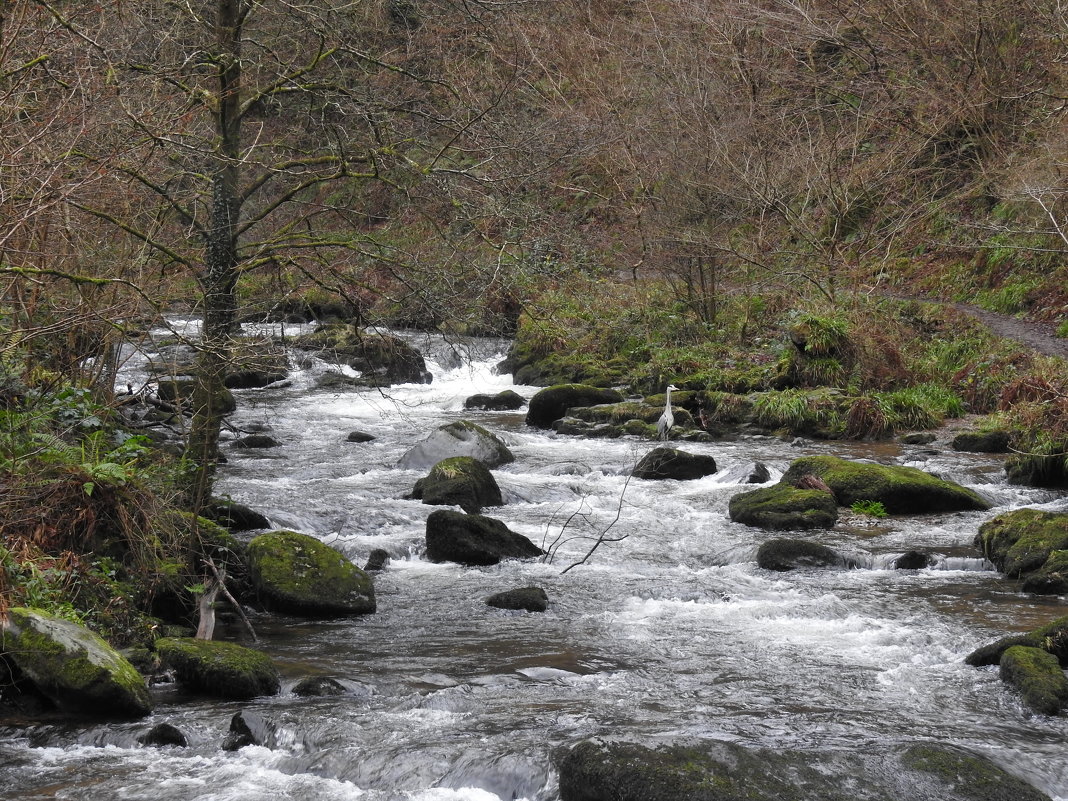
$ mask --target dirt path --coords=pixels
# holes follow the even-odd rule
[[[1023,344],[1042,354],[1068,359],[1068,339],[1055,337],[1053,325],[1022,320],[1012,316],[989,311],[965,303],[951,303],[952,307],[979,320],[997,335]]]

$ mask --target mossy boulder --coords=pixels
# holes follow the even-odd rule
[[[520,409],[527,402],[523,397],[513,390],[505,390],[494,395],[484,394],[476,394],[467,398],[464,403],[464,409],[494,411],[508,411]]]
[[[814,455],[795,460],[781,480],[785,484],[794,484],[806,475],[815,475],[828,485],[840,505],[849,506],[858,501],[881,502],[889,514],[911,514],[988,509],[991,505],[975,492],[958,484],[940,479],[916,468],[853,461],[827,455]]]
[[[1000,514],[982,524],[975,539],[975,544],[996,567],[1010,577],[1017,578],[1042,568],[1054,552],[1068,549],[1068,513],[1049,512],[1030,508],[1023,508]]]
[[[368,332],[350,325],[338,324],[324,326],[315,332],[297,338],[294,343],[295,347],[318,353],[323,359],[348,366],[362,374],[356,383],[365,386],[387,386],[400,383],[429,384],[433,380],[423,357],[417,350],[400,338],[391,335]]]
[[[336,550],[311,536],[290,531],[275,531],[257,536],[248,543],[248,556],[251,581],[257,595],[269,609],[281,612],[312,617],[333,617],[373,613],[376,608],[374,589],[371,577]]]
[[[513,462],[514,456],[500,437],[481,426],[469,421],[461,420],[441,426],[424,441],[407,451],[400,459],[397,466],[401,469],[424,470],[447,458],[466,456],[476,459],[491,468]]]
[[[503,499],[498,485],[489,469],[477,459],[467,456],[460,456],[442,460],[434,465],[427,476],[417,481],[411,494],[412,498],[429,505],[455,505],[472,514],[477,514],[483,507],[503,505]]]
[[[503,559],[522,559],[539,557],[544,552],[527,538],[509,529],[502,521],[476,514],[467,514],[450,510],[438,510],[430,514],[426,523],[426,557],[433,562],[454,562],[470,566],[485,566],[497,564]]]
[[[486,599],[486,604],[491,607],[509,610],[520,610],[534,613],[547,611],[548,603],[548,596],[542,588],[533,586],[510,590],[494,594]]]
[[[636,478],[655,480],[665,479],[686,480],[698,479],[713,474],[718,470],[715,460],[711,455],[691,454],[674,448],[661,446],[653,449],[640,459],[631,474]]]
[[[765,542],[760,545],[757,552],[757,563],[760,568],[783,572],[806,567],[845,567],[852,566],[850,562],[828,546],[808,540],[788,538],[777,538]]]
[[[246,700],[258,696],[275,695],[281,690],[278,673],[270,657],[262,652],[233,643],[189,638],[161,638],[155,645],[162,661],[174,671],[178,682],[191,691],[230,700]]]
[[[1042,487],[1068,488],[1068,460],[1062,454],[1052,455],[1036,453],[1014,454],[1005,462],[1005,471],[1008,482],[1012,484]]]
[[[1000,430],[992,431],[976,431],[962,432],[954,437],[950,446],[955,450],[965,452],[992,453],[1005,453],[1009,451],[1010,437],[1009,432]]]
[[[728,509],[731,520],[747,525],[770,530],[804,530],[833,527],[837,521],[838,513],[835,497],[825,491],[814,489],[799,489],[783,482],[774,485],[736,494],[730,500]]]
[[[526,417],[526,424],[538,428],[550,428],[553,422],[564,417],[571,408],[585,407],[599,404],[620,402],[624,399],[618,391],[581,384],[560,384],[540,390],[530,400]]]
[[[1037,570],[1027,576],[1020,587],[1023,592],[1042,595],[1059,595],[1068,594],[1068,550],[1057,550],[1052,552],[1044,564]]]
[[[7,620],[0,631],[0,652],[16,666],[19,672],[60,709],[68,712],[107,717],[143,717],[151,712],[152,700],[143,678],[128,660],[96,634],[83,626],[36,609],[17,607],[9,610]]]
[[[965,662],[970,665],[979,667],[999,664],[1002,655],[1009,647],[1020,646],[1039,648],[1054,655],[1062,667],[1068,667],[1068,616],[1063,616],[1028,632],[1009,635],[975,650],[966,657]]]
[[[1002,680],[1016,688],[1021,694],[1021,698],[1025,705],[1039,714],[1055,715],[1068,705],[1068,680],[1056,657],[1043,649],[1018,645],[1005,649],[999,661],[999,673]]]

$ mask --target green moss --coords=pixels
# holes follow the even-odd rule
[[[822,490],[799,489],[782,482],[775,485],[733,495],[729,503],[729,514],[731,519],[744,524],[773,530],[832,528],[837,520],[837,506],[833,497]]]
[[[258,696],[278,694],[280,684],[277,672],[270,658],[264,653],[232,643],[194,639],[164,639],[157,640],[155,647],[163,662],[173,668],[179,681],[190,689],[210,695],[237,700],[242,700]]]
[[[1056,657],[1041,648],[1016,645],[1005,650],[1000,659],[999,664],[1001,678],[1019,690],[1023,701],[1029,708],[1041,714],[1055,715],[1068,705],[1068,680]]]
[[[151,700],[143,678],[133,665],[97,635],[84,627],[70,621],[52,616],[40,610],[17,607],[8,611],[10,624],[4,628],[2,636],[3,648],[25,674],[62,707],[77,711],[126,716],[142,716],[151,710]]]
[[[276,531],[257,536],[248,544],[248,556],[252,581],[262,600],[272,608],[293,613],[320,616],[343,614],[361,614],[375,611],[374,589],[371,577],[335,550],[314,537],[290,531]]]
[[[829,486],[840,505],[851,505],[857,501],[878,501],[892,514],[907,514],[931,512],[988,509],[990,504],[973,491],[954,483],[943,480],[915,468],[856,462],[827,455],[816,455],[796,460],[783,477],[783,482],[793,484],[808,474],[818,476]]]

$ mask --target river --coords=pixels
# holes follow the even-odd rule
[[[510,388],[529,398],[535,391],[492,372],[507,343],[480,340],[457,345],[417,337],[435,381],[381,391],[316,389],[321,362],[304,363],[283,386],[241,391],[234,425],[267,427],[282,447],[255,452],[228,448],[217,490],[266,513],[276,525],[316,535],[362,565],[373,547],[388,550],[391,564],[375,578],[378,613],[348,620],[312,621],[255,614],[252,622],[283,675],[283,693],[243,704],[184,698],[168,686],[156,687],[156,712],[141,722],[0,729],[0,792],[5,798],[233,801],[248,799],[403,801],[553,801],[558,798],[553,753],[586,737],[610,733],[651,743],[684,735],[779,748],[877,750],[893,744],[935,740],[981,753],[1060,801],[1068,801],[1068,718],[1030,715],[992,669],[974,669],[962,663],[967,652],[1007,632],[1028,629],[1065,613],[1064,599],[1025,596],[979,558],[970,543],[990,511],[872,521],[856,517],[810,537],[852,554],[863,567],[773,573],[755,567],[755,550],[770,535],[729,521],[728,498],[747,487],[724,477],[762,460],[776,477],[799,455],[825,452],[917,466],[977,489],[1000,511],[1025,505],[1067,509],[1065,495],[1004,484],[999,457],[956,453],[947,447],[786,441],[758,436],[681,447],[716,458],[718,474],[689,482],[627,480],[629,469],[654,443],[632,439],[582,439],[526,428],[523,413],[464,412],[465,397]],[[435,508],[403,498],[422,473],[394,468],[401,455],[441,424],[470,419],[501,435],[517,460],[494,471],[507,505],[486,511],[543,547],[556,542],[552,561],[509,562],[483,569],[423,560],[425,518]],[[250,707],[274,724],[276,731],[266,746],[220,751],[233,713]],[[531,584],[544,588],[551,602],[546,614],[507,612],[484,605],[486,595]],[[191,741],[188,748],[145,748],[135,738],[161,720],[179,727]],[[340,698],[301,698],[289,690],[305,676],[333,676],[348,689]],[[936,566],[912,571],[890,569],[893,557],[913,547],[938,554]],[[565,572],[605,530],[616,541],[602,545],[587,563]],[[356,428],[377,438],[361,445],[345,439]]]

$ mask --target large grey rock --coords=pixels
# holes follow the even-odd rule
[[[513,390],[505,390],[495,395],[481,394],[472,395],[466,399],[464,405],[464,409],[478,409],[492,411],[505,411],[516,410],[522,407],[526,402],[524,398]]]
[[[718,470],[713,456],[692,454],[670,447],[658,447],[645,454],[635,467],[632,474],[636,478],[651,480],[669,479],[682,480],[698,479],[714,473]]]
[[[399,469],[426,470],[444,459],[462,456],[474,458],[491,468],[515,461],[514,456],[504,443],[497,435],[474,423],[460,420],[440,427],[423,442],[408,450],[398,462]]]
[[[143,678],[129,661],[97,635],[83,626],[36,609],[17,607],[8,610],[8,618],[0,630],[0,650],[39,691],[64,711],[110,717],[141,717],[151,713],[152,701]]]
[[[429,560],[435,562],[449,561],[471,566],[484,566],[496,564],[503,559],[515,558],[519,559],[539,557],[543,552],[527,538],[510,530],[502,521],[476,514],[466,514],[449,510],[437,510],[428,517],[426,525],[426,555]]]

